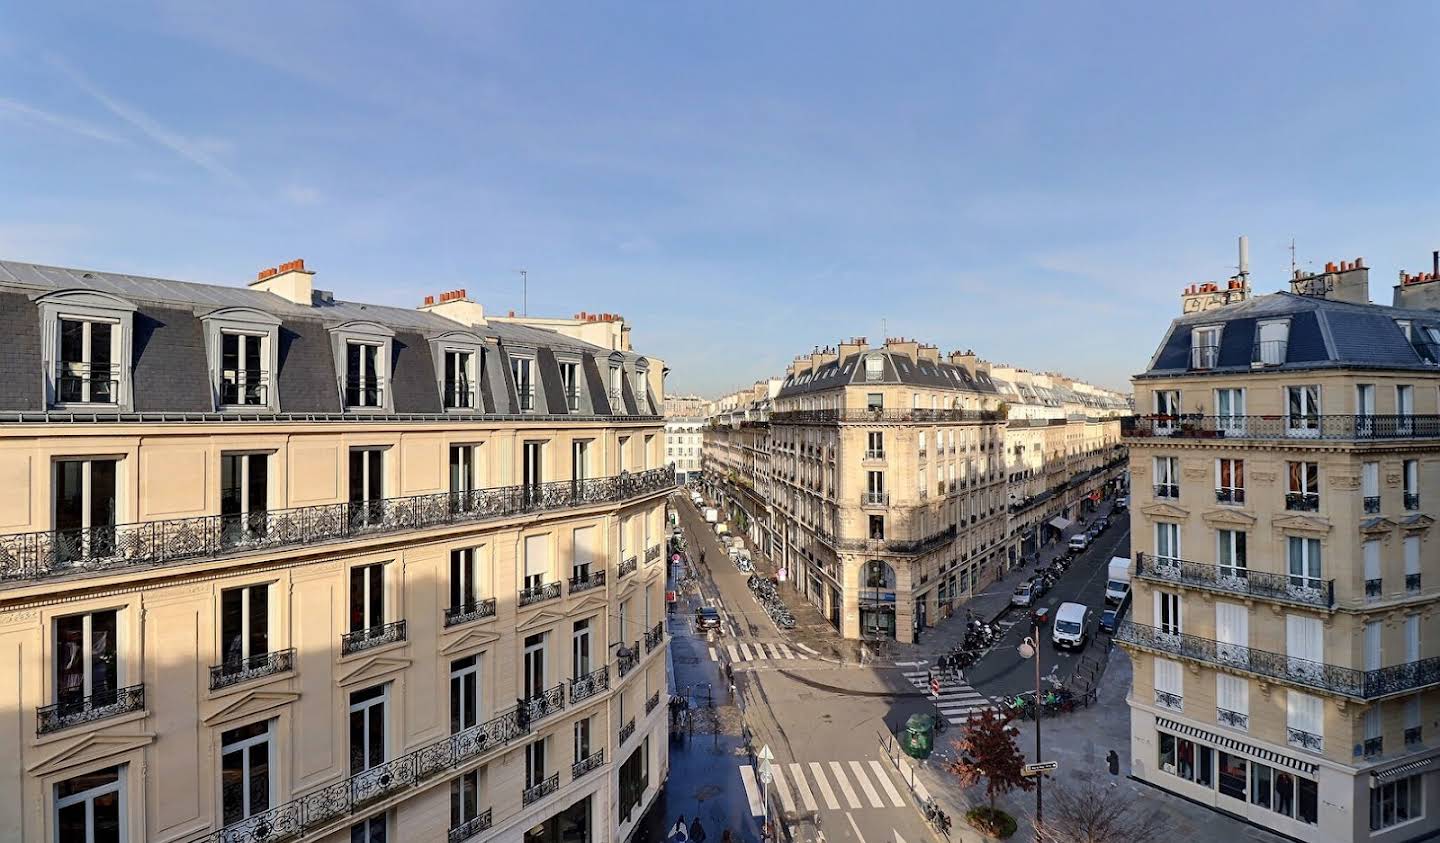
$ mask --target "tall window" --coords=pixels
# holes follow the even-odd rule
[[[1169,634],[1180,634],[1182,630],[1182,602],[1178,594],[1162,591],[1155,591],[1155,610],[1156,626],[1161,632]]]
[[[482,597],[479,554],[476,548],[455,548],[450,551],[449,604],[450,608],[459,610],[475,606]]]
[[[525,747],[525,788],[537,787],[547,779],[546,767],[546,746],[548,742],[548,737],[534,741]]]
[[[576,762],[582,761],[590,757],[592,753],[592,725],[593,717],[585,717],[574,722],[574,758]]]
[[[1288,548],[1288,562],[1290,585],[1291,589],[1319,589],[1322,585],[1321,545],[1319,539],[1294,536],[1288,536],[1287,540]]]
[[[879,471],[871,471],[867,473],[867,492],[871,502],[883,502],[885,495],[884,473]]]
[[[1177,418],[1181,413],[1181,392],[1177,390],[1158,390],[1153,393],[1154,400],[1155,414],[1160,417],[1157,421],[1157,427],[1164,429],[1173,428]]]
[[[118,639],[118,610],[107,610],[58,618],[55,622],[56,700],[64,710],[83,708],[87,698],[95,708],[113,704],[121,684]]]
[[[612,364],[609,368],[609,394],[612,413],[619,413],[624,412],[623,404],[622,381],[623,376],[622,367]]]
[[[1371,384],[1356,384],[1356,415],[1362,417],[1374,416],[1376,411],[1375,400],[1375,386]]]
[[[381,685],[351,693],[349,709],[349,738],[350,774],[353,776],[385,763],[387,755],[386,723],[388,704],[388,685]]]
[[[221,638],[222,668],[226,673],[243,671],[251,664],[250,660],[260,658],[269,653],[269,583],[237,588],[221,591]]]
[[[468,509],[466,494],[475,490],[478,486],[478,472],[477,457],[480,446],[464,444],[462,445],[451,445],[448,452],[449,460],[449,490],[456,503],[460,505],[460,509]]]
[[[1287,463],[1288,471],[1288,489],[1286,497],[1286,508],[1291,510],[1306,511],[1317,511],[1319,506],[1319,472],[1317,463],[1292,461]]]
[[[624,472],[629,470],[631,465],[631,460],[630,445],[631,439],[627,436],[623,436],[618,438],[619,471]]]
[[[562,388],[566,398],[568,412],[578,412],[580,404],[579,363],[562,361],[559,365]]]
[[[1323,630],[1322,620],[1316,618],[1292,614],[1286,616],[1286,651],[1288,658],[1287,668],[1291,674],[1298,677],[1317,681],[1323,678],[1324,659]]]
[[[544,585],[550,574],[549,551],[550,534],[526,536],[524,547],[524,574],[523,587],[528,590],[537,589]]]
[[[345,387],[346,405],[350,407],[378,407],[383,405],[383,390],[384,380],[380,371],[380,346],[370,343],[348,342],[346,346],[346,382]]]
[[[446,350],[444,354],[443,406],[447,409],[471,409],[475,407],[473,368],[473,352]]]
[[[1405,573],[1405,587],[1407,592],[1417,592],[1421,590],[1421,538],[1417,535],[1406,535],[1403,540],[1403,546]]]
[[[63,540],[57,550],[67,558],[108,555],[113,552],[114,532],[118,509],[117,494],[118,461],[113,459],[57,460],[54,469],[54,528],[63,534]]]
[[[472,655],[451,662],[450,683],[450,717],[451,733],[455,734],[478,725],[480,721],[479,655]]]
[[[546,654],[547,636],[544,632],[526,636],[524,643],[523,668],[523,694],[526,699],[538,698],[546,689]]]
[[[221,784],[223,807],[223,822],[227,825],[268,810],[273,801],[271,741],[273,721],[265,721],[223,732],[221,738],[222,747]]]
[[[1217,566],[1221,577],[1232,578],[1245,578],[1247,574],[1246,535],[1244,531],[1221,529],[1217,531]]]
[[[540,441],[525,441],[522,447],[522,482],[525,488],[526,502],[531,505],[539,502],[541,484],[543,483],[543,465],[544,443]]]
[[[1215,390],[1215,400],[1217,421],[1221,429],[1234,435],[1242,435],[1246,424],[1245,393],[1244,388],[1224,388]]]
[[[1276,321],[1262,322],[1258,324],[1256,348],[1252,360],[1266,366],[1279,366],[1287,361],[1288,330],[1288,321]]]
[[[360,526],[383,521],[384,509],[384,478],[383,463],[384,453],[383,449],[352,448],[349,453],[349,495],[352,522]]]
[[[1155,526],[1156,544],[1155,556],[1161,561],[1178,562],[1181,557],[1179,524],[1171,522],[1157,522]]]
[[[1179,662],[1161,658],[1153,658],[1155,700],[1157,705],[1179,710],[1183,709],[1183,669]]]
[[[1217,501],[1224,503],[1244,503],[1245,499],[1244,466],[1244,459],[1221,458],[1216,460],[1217,484]]]
[[[1192,329],[1192,344],[1191,369],[1212,369],[1218,364],[1221,330],[1220,326],[1205,326]]]
[[[1223,725],[1242,730],[1248,729],[1248,695],[1249,683],[1246,678],[1217,671],[1217,720]]]
[[[451,828],[456,828],[477,819],[480,814],[480,770],[476,769],[461,775],[451,781]]]
[[[56,387],[58,400],[63,403],[116,403],[118,399],[120,374],[117,362],[119,358],[116,346],[120,332],[115,324],[108,322],[61,318],[59,322],[60,346]]]
[[[370,817],[351,827],[350,843],[386,843],[388,835],[388,814],[382,814]]]
[[[1406,510],[1419,510],[1420,502],[1418,478],[1418,460],[1410,459],[1403,461],[1403,503]]]
[[[96,770],[59,783],[54,789],[56,840],[60,843],[118,843],[125,839],[125,800],[122,776],[123,764]]]
[[[268,495],[268,453],[224,453],[221,458],[221,502],[222,530],[227,541],[240,541],[265,535],[267,523]]]
[[[1376,784],[1370,790],[1370,814],[1369,823],[1371,831],[1379,831],[1424,816],[1424,790],[1425,774],[1416,775]]]
[[[578,482],[590,478],[590,456],[592,440],[583,439],[572,441],[572,479]]]
[[[884,397],[882,393],[869,393],[867,396],[867,411],[876,412],[883,410],[884,406]]]
[[[220,404],[233,406],[265,405],[269,402],[266,392],[268,386],[264,365],[263,345],[269,340],[264,336],[238,333],[224,333],[221,337],[221,365]]]
[[[385,610],[384,563],[378,563],[351,567],[350,572],[350,632],[358,632],[382,626],[385,622]]]
[[[1375,462],[1364,462],[1362,466],[1362,491],[1364,512],[1368,514],[1380,513],[1381,508],[1379,473],[1379,464]]]
[[[1308,438],[1320,436],[1320,387],[1316,385],[1286,387],[1286,419],[1287,431],[1290,436]]]
[[[873,355],[865,358],[865,376],[867,381],[878,381],[883,379],[883,371],[884,367],[883,358],[878,355]]]
[[[1377,599],[1381,597],[1383,592],[1383,580],[1381,560],[1381,540],[1371,538],[1362,542],[1362,554],[1365,591],[1367,599]]]
[[[584,527],[574,529],[572,535],[573,540],[572,553],[572,577],[578,581],[585,581],[589,579],[594,559],[594,527]]]
[[[572,665],[573,677],[578,678],[592,672],[591,659],[591,653],[592,639],[589,618],[574,622],[572,636]]]
[[[510,362],[518,399],[520,412],[526,413],[534,411],[534,399],[533,360],[527,357],[512,356]]]
[[[1293,690],[1287,690],[1287,727],[1289,744],[1318,753],[1323,750],[1323,701],[1319,697]]]
[[[1155,481],[1154,492],[1156,497],[1173,499],[1179,497],[1179,470],[1177,457],[1154,457],[1154,471]]]

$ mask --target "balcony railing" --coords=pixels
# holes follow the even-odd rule
[[[1229,710],[1221,708],[1217,708],[1217,722],[1223,725],[1242,730],[1248,730],[1248,714]]]
[[[632,717],[619,729],[617,737],[617,747],[623,746],[634,733],[636,728],[636,720]]]
[[[1156,704],[1178,711],[1183,710],[1183,695],[1157,689],[1154,693]]]
[[[1295,439],[1344,440],[1357,441],[1440,437],[1440,415],[1313,415],[1297,416],[1275,415],[1151,415],[1122,418],[1122,435],[1127,437],[1198,438],[1226,438],[1272,440]]]
[[[520,590],[518,596],[518,607],[525,607],[549,600],[557,598],[561,595],[561,583],[556,581],[531,586]]]
[[[1422,585],[1422,575],[1419,573],[1410,573],[1405,575],[1405,588],[1408,593],[1415,593],[1421,591]]]
[[[1363,499],[1363,509],[1366,514],[1378,514],[1381,510],[1381,498],[1378,496],[1365,496]]]
[[[474,818],[448,830],[447,835],[447,843],[461,843],[490,828],[492,824],[492,808],[485,811]]]
[[[406,639],[406,620],[401,620],[344,633],[341,640],[341,654],[346,655],[402,641]]]
[[[55,401],[66,404],[79,403],[111,404],[118,402],[120,368],[118,364],[94,364],[78,362],[60,362],[57,366],[55,386]]]
[[[646,631],[644,635],[645,649],[647,653],[652,652],[662,644],[664,637],[664,621],[658,621],[653,627]]]
[[[342,393],[344,397],[346,408],[355,409],[363,409],[368,408],[383,409],[385,403],[384,394],[386,384],[383,379],[369,378],[361,378],[352,380],[347,377],[341,380]]]
[[[638,561],[636,557],[632,556],[622,560],[617,566],[617,579],[623,578],[628,575],[634,573],[638,568]]]
[[[1318,493],[1287,492],[1285,496],[1286,509],[1292,511],[1314,512],[1319,510],[1320,497]]]
[[[1287,361],[1288,340],[1255,341],[1252,348],[1252,364],[1258,364],[1262,367],[1283,365]]]
[[[219,402],[222,407],[269,406],[269,379],[267,374],[261,371],[229,371],[222,373]]]
[[[1403,506],[1408,511],[1417,511],[1420,507],[1420,497],[1418,493],[1407,492],[1403,494]]]
[[[1216,500],[1220,503],[1226,503],[1243,504],[1245,501],[1245,488],[1216,488]]]
[[[534,803],[558,790],[558,772],[544,780],[524,790],[522,796],[522,803],[527,806]]]
[[[863,460],[868,461],[884,461],[886,457],[884,449],[869,449],[864,452]]]
[[[905,422],[959,422],[1004,421],[997,412],[953,409],[889,409],[847,408],[838,410],[787,411],[770,414],[769,421],[773,424],[812,424]]]
[[[477,406],[475,385],[466,381],[452,381],[438,380],[442,398],[442,406],[446,409],[472,409]]]
[[[1194,370],[1206,370],[1215,368],[1218,364],[1219,354],[1220,349],[1218,345],[1191,346],[1190,368]]]
[[[324,542],[493,520],[599,504],[621,502],[674,488],[673,470],[662,468],[645,472],[579,481],[568,481],[386,499],[359,503],[339,503],[251,514],[250,521],[263,525],[263,529],[235,531],[232,517],[218,515],[77,529],[0,535],[0,580],[33,579],[118,568],[130,565],[150,565],[290,547],[311,546]]]
[[[1171,483],[1160,483],[1153,486],[1154,497],[1160,499],[1178,499],[1180,494],[1179,485]]]
[[[581,575],[572,576],[569,581],[569,593],[574,594],[604,586],[606,579],[606,571],[597,569]]]
[[[1222,642],[1127,621],[1117,630],[1116,641],[1156,653],[1178,656],[1211,665],[1276,679],[1289,684],[1356,699],[1369,700],[1423,689],[1440,683],[1440,656],[1367,671],[1307,660],[1236,644]]]
[[[291,648],[258,655],[243,659],[230,661],[210,667],[210,689],[214,691],[229,687],[261,677],[282,673],[293,669],[295,650]]]
[[[1290,745],[1317,753],[1323,751],[1323,736],[1293,727],[1287,727],[1287,739]]]
[[[1369,578],[1364,581],[1364,592],[1367,600],[1376,600],[1383,596],[1383,578]]]
[[[570,684],[570,700],[572,704],[576,703],[609,689],[609,666],[607,665],[572,680]]]
[[[660,700],[660,693],[657,689],[646,702],[645,710],[647,715],[653,711],[659,704]]]
[[[1360,747],[1361,755],[1365,757],[1371,757],[1383,753],[1383,737],[1372,737],[1364,739]]]
[[[617,655],[617,670],[621,679],[637,666],[641,655],[639,647],[640,642],[636,641],[633,645],[629,646],[622,644]]]
[[[953,524],[927,537],[916,539],[850,539],[832,540],[831,545],[838,550],[862,552],[879,552],[912,555],[920,555],[946,545],[953,541],[957,534],[957,528]]]
[[[578,779],[587,773],[596,769],[602,766],[604,762],[604,751],[603,748],[572,765],[572,780]]]
[[[145,704],[144,687],[142,683],[127,687],[98,691],[86,696],[63,694],[64,698],[58,703],[37,708],[37,735],[43,735],[82,724],[106,719],[127,713],[142,710]]]
[[[191,843],[243,843],[292,840],[347,818],[373,804],[377,799],[419,786],[529,732],[517,709],[511,708],[484,723],[449,736],[357,774],[346,780],[321,787],[289,802],[225,827]]]
[[[1334,607],[1334,581],[1257,571],[1235,566],[1216,566],[1140,553],[1136,553],[1136,575],[1151,580],[1177,583],[1216,592],[1242,595],[1295,604],[1329,609]]]
[[[468,601],[458,606],[445,608],[444,625],[447,628],[482,619],[495,617],[497,605],[495,597],[480,600]]]
[[[888,493],[882,492],[864,492],[861,497],[861,506],[888,506],[890,498]]]
[[[545,717],[563,710],[565,703],[565,684],[561,683],[524,700],[523,704],[528,717],[528,723],[532,725],[536,722]]]

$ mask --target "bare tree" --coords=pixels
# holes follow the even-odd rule
[[[1148,843],[1162,838],[1167,826],[1160,813],[1146,809],[1147,802],[1128,798],[1117,789],[1104,786],[1092,778],[1077,784],[1052,784],[1046,806],[1045,819],[1036,826],[1036,840],[1045,843]]]

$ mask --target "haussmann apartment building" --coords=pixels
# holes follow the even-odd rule
[[[661,377],[656,361],[511,319],[491,321],[460,290],[430,298],[417,310],[352,303],[317,288],[299,260],[264,272],[249,286],[220,286],[0,261],[0,735],[0,839],[27,843],[496,841],[534,843],[624,840],[667,778],[662,551],[664,497],[674,481],[662,462]]]
[[[1440,294],[1436,273],[1403,277],[1390,307],[1370,304],[1367,269],[1359,259],[1294,277],[1285,293],[1231,296],[1233,303],[1207,310],[1188,306],[1204,289],[1186,291],[1187,315],[1172,322],[1145,372],[1133,378],[1138,416],[1125,430],[1133,480],[1133,618],[1116,636],[1135,662],[1131,712],[1133,774],[1149,783],[1301,841],[1382,841],[1427,839],[1440,829],[1440,693],[1439,543],[1435,516],[1440,507]]]

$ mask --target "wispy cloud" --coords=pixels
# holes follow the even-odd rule
[[[34,125],[40,125],[64,131],[75,135],[113,144],[125,144],[127,140],[84,121],[35,107],[14,99],[0,98],[0,115],[6,115]]]
[[[47,60],[62,72],[78,87],[112,113],[154,142],[218,177],[239,186],[245,186],[245,181],[235,171],[215,157],[211,150],[217,147],[214,141],[186,136],[167,127],[138,108],[105,92],[77,68],[58,56],[50,55]]]
[[[321,192],[313,187],[301,185],[289,185],[283,189],[282,194],[287,201],[298,206],[311,206],[319,204],[323,199]]]

